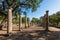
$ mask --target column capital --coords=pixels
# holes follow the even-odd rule
[[[46,10],[46,12],[49,12],[49,10]]]
[[[18,13],[21,15],[22,15],[22,12]]]
[[[7,8],[13,10],[13,8],[11,7],[9,7]]]

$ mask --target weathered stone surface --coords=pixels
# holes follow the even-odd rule
[[[8,13],[8,23],[7,32],[8,34],[12,32],[12,8],[9,8]]]

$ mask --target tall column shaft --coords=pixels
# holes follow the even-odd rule
[[[30,27],[30,19],[28,17],[28,27]]]
[[[11,33],[12,31],[12,8],[9,8],[8,11],[8,22],[7,33]]]
[[[27,18],[25,14],[25,28],[27,28]]]
[[[19,18],[19,32],[21,27],[22,29],[22,18],[21,14],[23,13],[20,13]]]
[[[48,13],[49,11],[47,9],[46,14],[46,30],[48,30],[48,21],[49,23],[48,17]]]
[[[42,22],[43,20],[43,27],[46,28],[46,26],[44,25],[46,25],[45,21],[46,23],[46,18],[44,14],[43,18]]]

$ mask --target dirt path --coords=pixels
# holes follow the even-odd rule
[[[43,31],[45,30],[41,27],[32,27],[24,29],[21,31],[14,31],[13,30],[14,34],[10,36],[0,36],[0,40],[60,40],[60,29],[53,27],[49,27],[49,30],[51,31]],[[0,33],[3,32],[1,33],[6,33],[4,31],[2,32],[1,30]],[[18,30],[18,28],[15,29]]]
[[[53,27],[49,27],[49,30],[52,31],[60,31],[60,29]]]

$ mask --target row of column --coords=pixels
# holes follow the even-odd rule
[[[9,33],[7,34],[12,33],[12,10],[14,9],[10,8],[8,10],[8,20],[7,25],[8,23],[7,29],[7,33]],[[22,27],[22,17],[20,12],[19,17],[19,30],[20,32],[20,28]],[[25,15],[25,28],[27,24],[27,19]],[[30,26],[30,19],[28,19],[28,26]]]
[[[8,22],[7,33],[11,33],[12,31],[12,10],[14,9],[10,8],[8,10],[8,20],[7,24]],[[48,11],[46,11],[46,15],[44,16],[43,21],[44,24],[43,24],[47,31],[48,29]],[[20,14],[19,17],[20,15],[19,22],[19,31],[22,26],[22,21],[21,12]],[[26,20],[25,23],[25,28],[27,24],[27,19],[25,15]],[[28,22],[28,25],[30,25],[30,22]],[[30,20],[29,19],[29,21],[30,21]]]

